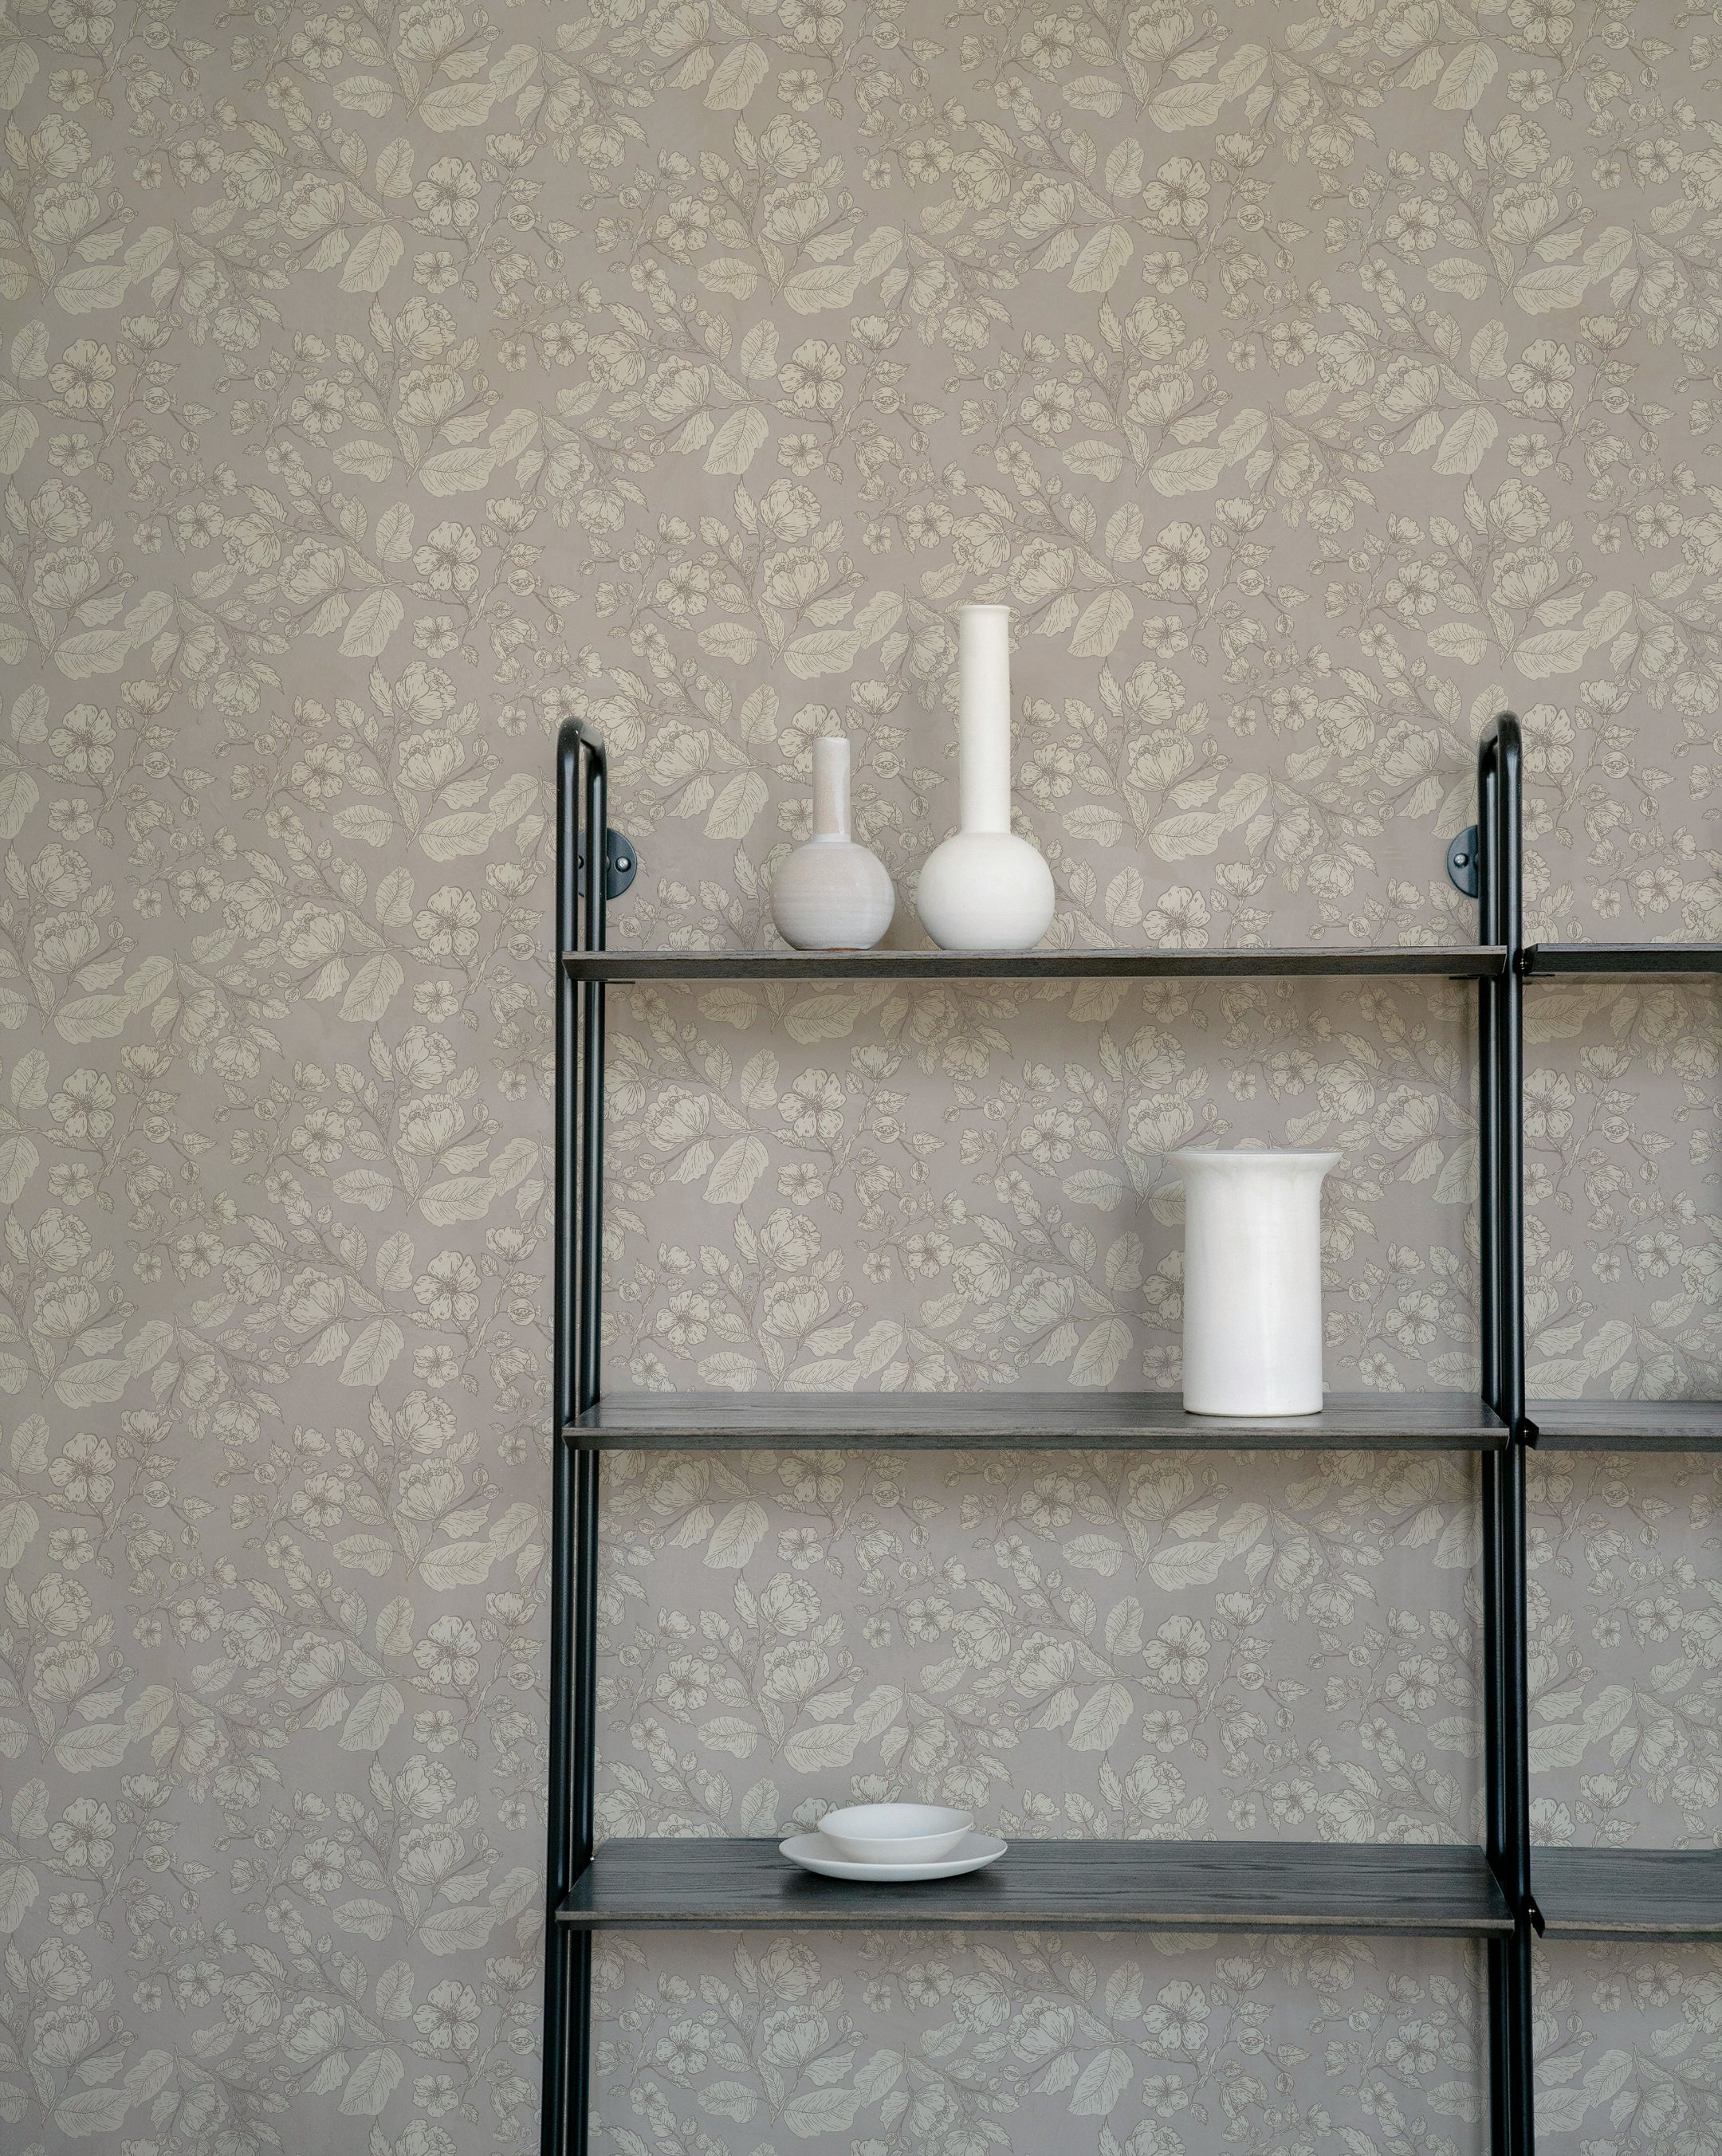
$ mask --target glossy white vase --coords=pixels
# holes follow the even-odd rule
[[[1182,1178],[1185,1202],[1182,1399],[1187,1412],[1215,1415],[1278,1417],[1315,1414],[1323,1404],[1320,1199],[1323,1179],[1341,1157],[1335,1152],[1185,1149],[1166,1157]]]
[[[789,855],[774,876],[769,896],[773,919],[781,936],[795,948],[810,951],[861,950],[873,947],[889,928],[896,908],[893,887],[885,866],[871,851],[853,840],[851,817],[851,748],[846,738],[821,737],[813,743],[813,834],[810,840]]]
[[[1009,608],[1003,605],[968,605],[959,609],[960,799],[961,829],[932,853],[920,873],[917,908],[927,932],[943,949],[1005,952],[1026,950],[1041,941],[1052,921],[1056,896],[1051,870],[1037,849],[1010,831],[1010,720]]]

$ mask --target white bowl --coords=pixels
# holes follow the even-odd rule
[[[955,1848],[974,1825],[972,1814],[940,1806],[907,1804],[878,1804],[848,1807],[826,1813],[819,1824],[819,1832],[836,1854],[852,1862],[902,1864],[938,1861]]]

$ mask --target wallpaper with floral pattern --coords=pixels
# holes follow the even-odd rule
[[[1201,947],[1463,940],[1446,839],[1468,819],[1476,734],[1497,708],[1523,713],[1533,927],[1545,935],[1717,937],[1722,18],[1683,0],[16,0],[0,23],[0,2134],[22,2156],[516,2156],[535,2147],[545,1768],[550,748],[558,718],[583,712],[606,737],[640,871],[615,940],[757,946],[770,871],[806,829],[810,742],[854,742],[862,831],[912,935],[915,868],[954,816],[953,608],[966,598],[1015,610],[1019,807],[1054,865],[1056,941]],[[924,1792],[1016,1835],[1474,1840],[1478,1833],[1475,1463],[1460,1458],[619,1457],[607,1470],[600,1802],[606,1832],[770,1834],[834,1799]],[[1324,1145],[1330,1383],[1391,1391],[1474,1380],[1470,998],[1441,983],[1044,989],[667,990],[614,998],[609,1357],[613,1385],[971,1388],[1176,1383],[1180,1200],[1166,1150],[1195,1137]],[[1478,1965],[1461,1946],[1122,1936],[614,1938],[599,1953],[598,2143],[609,2156],[1481,2156]],[[1533,1390],[1704,1395],[1722,1389],[1716,999],[1700,989],[1539,990],[1529,1087]],[[1703,1458],[1532,1461],[1537,1830],[1547,1840],[1709,1845],[1722,1819],[1722,1489]],[[1577,2156],[1690,2153],[1722,2140],[1722,1958],[1708,1948],[1540,1953],[1544,2144]]]

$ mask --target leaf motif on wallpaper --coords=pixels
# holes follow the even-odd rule
[[[55,2127],[69,2138],[79,2138],[118,2130],[133,2100],[130,2092],[122,2085],[103,2087],[83,2087],[62,2097],[54,2107],[53,2121]]]
[[[424,1584],[434,1592],[446,1592],[481,1584],[486,1581],[500,1553],[491,1543],[470,1540],[449,1543],[426,1552],[419,1559],[418,1571]]]
[[[1128,1687],[1120,1682],[1100,1686],[1082,1705],[1069,1728],[1067,1739],[1072,1749],[1078,1751],[1104,1751],[1111,1747],[1132,1718],[1135,1702]]]
[[[348,1712],[338,1741],[344,1750],[378,1750],[405,1710],[405,1702],[396,1686],[383,1681],[367,1687]]]
[[[1069,282],[1072,290],[1079,292],[1105,292],[1110,290],[1130,261],[1135,244],[1128,228],[1120,223],[1100,226],[1084,242],[1073,264]]]
[[[339,283],[344,291],[375,293],[380,291],[404,252],[404,241],[397,228],[388,223],[375,223],[362,234],[347,252]]]
[[[769,434],[769,424],[763,412],[753,406],[744,406],[727,414],[717,427],[707,448],[703,466],[707,472],[740,475],[747,471]]]
[[[23,1863],[0,1863],[0,1936],[15,1933],[39,1896],[40,1887],[33,1870]]]
[[[864,2097],[861,2089],[831,2087],[800,2091],[789,2099],[783,2110],[784,2122],[797,2138],[804,2139],[827,2134],[847,2134],[852,2128]]]
[[[1432,98],[1436,108],[1445,110],[1468,110],[1475,107],[1498,73],[1498,61],[1493,47],[1479,40],[1462,46],[1447,64]]]
[[[1135,617],[1133,603],[1123,591],[1114,589],[1099,595],[1087,605],[1075,625],[1069,649],[1074,656],[1106,656],[1113,650]]]
[[[1147,106],[1147,118],[1156,129],[1164,131],[1211,126],[1216,120],[1229,93],[1223,80],[1210,82],[1187,82],[1171,85],[1157,93]]]
[[[385,586],[369,593],[355,608],[346,624],[338,647],[344,655],[373,657],[379,655],[404,616],[404,605],[398,594]]]
[[[1447,427],[1433,463],[1436,472],[1444,475],[1468,475],[1477,470],[1498,434],[1498,424],[1493,413],[1479,403],[1463,410]]]
[[[707,1568],[736,1569],[744,1567],[768,1528],[770,1521],[763,1506],[749,1499],[727,1508],[712,1530],[703,1560]]]
[[[1086,2065],[1072,2090],[1069,2107],[1073,2116],[1106,2118],[1113,2112],[1135,2078],[1135,2065],[1128,2051],[1121,2045],[1113,2044],[1102,2050]]]
[[[746,107],[769,71],[770,59],[763,46],[752,39],[732,47],[719,59],[707,81],[703,102],[712,110],[740,111]]]
[[[414,477],[428,493],[439,498],[476,490],[488,485],[496,459],[492,449],[477,443],[436,451],[424,459]]]
[[[1146,1570],[1155,1585],[1167,1591],[1211,1584],[1217,1576],[1227,1553],[1221,1543],[1188,1540],[1162,1550],[1149,1561]]]
[[[370,1387],[379,1383],[405,1347],[404,1334],[393,1320],[380,1317],[364,1327],[346,1351],[338,1378],[342,1385]]]
[[[487,1943],[498,1919],[498,1912],[479,1903],[436,1909],[419,1925],[416,1934],[419,1942],[434,1954],[451,1954],[473,1951]]]
[[[346,2082],[339,2107],[342,2115],[348,2117],[376,2116],[381,2112],[404,2076],[405,2066],[398,2053],[387,2047],[370,2050],[358,2061]]]

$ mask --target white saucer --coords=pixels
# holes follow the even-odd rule
[[[808,1871],[838,1879],[881,1883],[930,1881],[957,1876],[988,1866],[1005,1853],[1008,1844],[996,1837],[970,1832],[946,1857],[934,1861],[896,1864],[853,1861],[837,1856],[822,1835],[816,1832],[794,1836],[779,1843],[781,1855]]]

